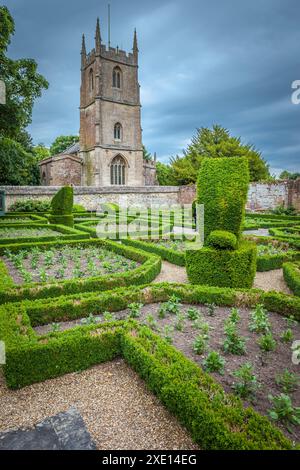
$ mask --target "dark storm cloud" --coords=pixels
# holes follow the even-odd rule
[[[140,53],[140,79],[141,87],[143,139],[150,151],[156,151],[162,161],[167,161],[169,156],[181,152],[197,128],[218,123],[228,128],[233,134],[241,136],[243,141],[252,143],[261,151],[273,170],[287,169],[300,171],[300,107],[291,103],[291,83],[300,77],[300,59],[298,50],[300,42],[300,4],[298,0],[201,0],[152,1],[141,0],[125,1],[111,0],[112,20],[112,43],[130,51],[132,44],[133,28],[137,27]],[[28,56],[36,59],[40,70],[50,82],[50,88],[36,104],[30,130],[36,143],[42,141],[48,144],[60,133],[77,133],[79,126],[80,44],[82,32],[86,34],[88,49],[92,48],[96,17],[100,16],[102,36],[107,43],[107,3],[94,0],[12,0],[7,2],[16,22],[16,34],[8,52],[14,57]]]

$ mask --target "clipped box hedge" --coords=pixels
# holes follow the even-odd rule
[[[284,279],[286,283],[290,289],[296,296],[300,296],[300,264],[296,262],[288,262],[283,264],[283,273]]]
[[[17,224],[12,223],[8,224],[0,224],[0,252],[3,245],[17,245],[27,243],[36,243],[37,241],[44,242],[49,242],[57,240],[77,240],[86,239],[90,237],[84,232],[74,228],[68,227],[64,225],[52,224],[37,223],[31,224],[32,223],[22,224]],[[59,232],[59,235],[53,233],[53,235],[32,236],[28,237],[5,238],[1,238],[1,228],[6,228],[18,230],[21,230],[25,228],[30,228],[34,229],[43,228],[54,231]]]
[[[6,248],[13,252],[17,252],[23,249],[30,249],[34,247],[38,247],[42,250],[46,250],[50,248],[59,248],[65,246],[103,247],[142,264],[136,268],[126,272],[100,276],[84,278],[77,278],[46,283],[34,283],[24,284],[20,286],[15,284],[9,275],[5,262],[0,260],[0,303],[9,302],[25,299],[29,299],[55,297],[62,295],[83,292],[106,290],[119,286],[126,286],[151,282],[160,273],[161,267],[161,258],[153,254],[147,253],[134,248],[126,247],[119,243],[101,239],[87,240],[78,241],[61,241],[42,243],[41,242],[6,245],[0,245],[0,255],[4,254]]]
[[[205,240],[212,231],[217,230],[224,230],[233,233],[239,239],[244,218],[249,182],[249,176],[248,159],[240,157],[233,157],[231,158],[205,158],[202,163],[199,173],[197,185],[197,202],[204,205],[204,230]]]
[[[223,250],[210,247],[204,247],[200,249],[190,249],[186,250],[186,268],[189,281],[193,284],[201,284],[224,287],[230,287],[234,288],[239,287],[250,288],[252,287],[256,271],[256,267],[257,249],[254,243],[247,241],[242,241],[236,250]]]
[[[111,360],[121,356],[136,371],[163,403],[189,431],[201,449],[240,450],[292,449],[292,444],[266,417],[262,416],[249,407],[244,409],[241,401],[231,394],[227,394],[220,385],[197,365],[148,329],[132,321],[117,321],[94,325],[79,326],[67,331],[52,333],[38,337],[31,325],[33,312],[39,311],[39,318],[50,308],[60,317],[62,312],[71,319],[73,314],[68,313],[71,304],[78,311],[85,306],[103,308],[109,302],[109,298],[113,299],[113,308],[123,307],[125,301],[139,299],[149,303],[165,299],[172,293],[182,296],[182,300],[195,302],[217,299],[222,303],[229,304],[242,298],[243,291],[197,286],[159,284],[125,289],[117,289],[111,292],[84,294],[55,299],[56,307],[48,300],[38,300],[34,302],[11,303],[0,307],[0,338],[6,344],[6,363],[3,368],[8,387],[17,388],[75,371],[79,371],[98,363]],[[253,291],[252,296],[245,298],[245,302],[254,302],[258,297],[267,294],[260,291]],[[281,295],[283,303],[288,296]],[[300,305],[298,298],[298,310]]]
[[[13,219],[17,219],[15,223],[27,225],[28,224],[28,220],[24,220],[24,218],[29,219],[31,224],[36,223],[45,223],[47,222],[47,218],[41,215],[39,215],[32,213],[6,213],[5,215],[1,216],[0,217],[1,224],[7,220],[8,221]],[[10,224],[13,222],[9,222]]]

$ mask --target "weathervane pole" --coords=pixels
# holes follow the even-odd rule
[[[110,49],[110,34],[111,36],[110,27],[110,4],[108,4],[108,46]]]

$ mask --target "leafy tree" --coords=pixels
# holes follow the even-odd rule
[[[141,146],[143,147],[143,156],[144,160],[148,161],[152,161],[152,156],[150,152],[148,152],[148,151],[145,146],[146,145]]]
[[[23,133],[25,129],[31,122],[32,111],[34,102],[36,98],[41,96],[42,90],[48,88],[48,83],[44,77],[37,72],[37,63],[32,59],[24,59],[12,60],[6,56],[7,47],[10,42],[11,36],[14,32],[14,21],[8,10],[5,6],[0,6],[0,76],[6,85],[6,105],[0,105],[0,134],[18,141],[24,139]]]
[[[50,153],[52,156],[61,153],[73,144],[79,142],[79,136],[77,135],[70,135],[66,136],[62,135],[58,137],[54,140],[54,141],[50,147]]]
[[[280,174],[279,179],[282,179],[295,180],[300,177],[300,173],[299,172],[295,172],[293,173],[286,170],[285,170]]]
[[[156,162],[156,168],[157,178],[159,185],[167,186],[170,185],[176,185],[177,183],[174,177],[172,167],[169,165],[164,164],[160,162]]]
[[[44,159],[48,157],[50,157],[50,150],[42,143],[37,144],[39,145],[34,146],[32,150],[37,162],[39,162]]]
[[[212,129],[204,128],[197,129],[197,133],[192,138],[191,142],[187,148],[183,153],[183,157],[178,156],[171,158],[171,164],[177,184],[187,184],[194,183],[197,179],[198,174],[203,158],[230,157],[240,157],[244,156],[248,158],[249,163],[250,177],[251,181],[257,181],[269,179],[270,175],[268,166],[262,157],[259,151],[257,151],[253,145],[247,144],[242,144],[241,139],[236,137],[232,137],[228,130],[218,125],[214,125]]]
[[[32,112],[34,101],[37,97],[41,96],[42,90],[48,88],[48,83],[44,77],[37,72],[37,65],[35,61],[31,59],[23,59],[13,60],[6,56],[7,48],[11,41],[11,37],[15,30],[14,21],[8,9],[4,6],[0,6],[0,77],[5,82],[6,88],[6,104],[0,104],[0,178],[1,184],[13,185],[28,184],[39,184],[39,172],[36,158],[32,149],[32,143],[31,138],[26,129],[31,120]]]
[[[33,154],[28,152],[17,142],[12,139],[5,137],[0,137],[0,185],[30,185],[39,183],[39,173],[36,160]]]

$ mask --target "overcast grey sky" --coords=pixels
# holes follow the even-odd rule
[[[137,28],[140,57],[139,76],[141,87],[143,140],[150,152],[156,151],[160,160],[166,163],[171,155],[180,154],[197,128],[217,123],[229,129],[232,134],[241,136],[243,141],[252,143],[261,151],[273,170],[278,173],[281,169],[300,171],[300,106],[291,103],[291,85],[294,80],[300,80],[300,0],[126,0],[111,0],[111,43],[128,51],[132,49],[133,29]],[[93,48],[96,17],[100,17],[102,38],[107,42],[107,1],[91,0],[8,0],[3,2],[10,10],[16,22],[16,32],[9,50],[10,57],[32,57],[39,63],[39,71],[50,81],[50,87],[36,103],[30,130],[35,143],[42,142],[48,145],[60,134],[77,133],[79,128],[80,49],[82,32],[86,35],[88,49]]]

